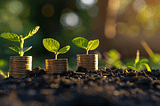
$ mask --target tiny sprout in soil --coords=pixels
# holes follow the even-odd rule
[[[19,42],[20,44],[20,48],[17,46],[9,44],[11,45],[7,45],[7,47],[16,52],[19,53],[20,56],[23,56],[25,52],[29,51],[32,47],[32,46],[24,48],[23,49],[24,40],[32,36],[39,30],[40,26],[35,26],[37,27],[33,28],[29,31],[23,36],[22,35],[18,36],[17,34],[11,33],[2,33],[0,36],[0,37],[13,41]]]
[[[147,71],[151,72],[151,70],[148,64],[147,65],[148,59],[143,59],[139,60],[139,53],[140,55],[139,50],[137,50],[137,53],[134,66],[129,66],[127,67],[135,70],[139,72],[141,71],[142,65],[144,65],[146,67]]]
[[[66,53],[67,51],[69,51],[70,48],[70,46],[68,45],[62,48],[59,50],[60,47],[60,43],[54,39],[51,38],[45,38],[45,39],[43,39],[43,44],[44,46],[48,51],[50,51],[50,52],[54,52],[55,55],[55,59],[57,59],[57,56],[58,54],[63,54]],[[59,51],[58,50],[59,50]]]
[[[92,50],[96,49],[99,45],[99,40],[98,39],[94,40],[90,40],[88,43],[88,40],[82,37],[77,37],[73,39],[72,42],[77,46],[81,48],[86,49],[86,53],[88,56],[88,51],[91,50]]]

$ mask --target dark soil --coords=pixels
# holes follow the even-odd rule
[[[87,106],[94,106],[92,105],[99,106],[139,106],[160,106],[160,70],[152,70],[152,72],[147,72],[149,71],[144,70],[140,72],[134,72],[134,70],[128,70],[128,72],[124,71],[126,70],[111,68],[106,69],[102,69],[91,71],[87,70],[80,66],[77,71],[71,71],[59,73],[55,73],[51,75],[47,75],[44,70],[39,67],[35,67],[32,72],[30,72],[28,77],[21,79],[16,79],[11,76],[5,79],[3,78],[0,79],[0,106],[74,106],[78,105]]]

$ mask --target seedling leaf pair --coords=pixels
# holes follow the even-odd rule
[[[43,39],[43,44],[44,46],[48,51],[50,51],[50,52],[54,52],[55,55],[55,59],[57,59],[57,56],[58,54],[63,54],[66,53],[67,51],[69,51],[70,48],[70,46],[68,45],[62,48],[59,50],[60,47],[60,43],[54,39],[51,38],[45,38],[45,39]],[[58,50],[59,50],[59,51]]]
[[[40,27],[39,26],[35,26],[37,27],[33,28],[24,35],[24,38],[22,35],[18,36],[17,34],[11,33],[2,33],[0,36],[1,37],[7,39],[11,41],[15,41],[20,43],[20,49],[18,46],[12,45],[11,44],[7,45],[7,47],[16,52],[19,53],[20,56],[23,56],[25,52],[29,51],[32,47],[32,46],[24,48],[23,49],[24,40],[32,36],[38,31]]]
[[[72,42],[77,46],[81,48],[86,49],[87,53],[86,53],[87,55],[89,50],[93,50],[96,49],[99,45],[99,40],[98,39],[94,40],[90,40],[88,43],[88,40],[82,37],[77,37],[73,39]]]
[[[134,66],[129,66],[127,67],[135,70],[139,72],[139,70],[140,72],[143,64],[150,73],[151,71],[151,70],[148,64],[147,65],[148,59],[143,59],[139,60],[139,50],[137,50],[137,56],[136,57]]]

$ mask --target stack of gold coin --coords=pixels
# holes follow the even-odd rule
[[[32,70],[32,56],[11,56],[10,59],[10,66],[9,75],[14,77],[17,78],[23,78],[27,76],[28,76],[28,72]]]
[[[98,70],[98,54],[87,54],[89,55],[85,54],[78,54],[77,57],[77,70],[79,66],[83,66],[82,67],[87,69],[88,70]]]
[[[68,71],[68,65],[67,67],[68,61],[68,59],[46,59],[45,62],[46,73],[48,74],[59,73],[64,71]]]

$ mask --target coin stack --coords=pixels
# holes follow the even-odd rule
[[[68,65],[67,67],[68,59],[46,59],[45,61],[46,73],[48,74],[59,73],[64,71],[68,71]]]
[[[11,56],[10,59],[10,71],[9,69],[10,76],[12,76],[16,78],[23,78],[27,76],[28,76],[28,72],[32,70],[32,56]]]
[[[77,70],[79,66],[83,66],[82,67],[87,69],[88,70],[98,70],[98,54],[87,54],[89,55],[85,54],[78,54],[77,57]]]

